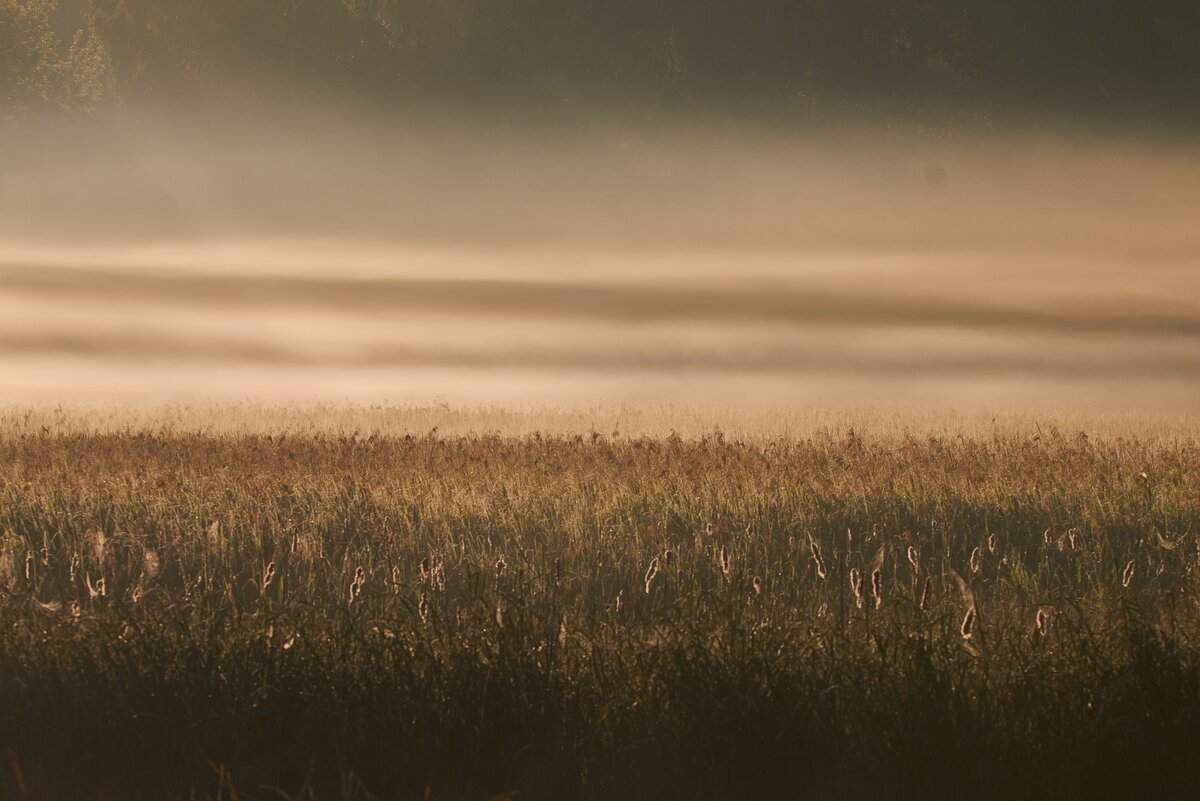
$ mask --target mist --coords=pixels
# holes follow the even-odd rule
[[[1191,409],[1200,395],[1200,154],[1193,111],[1200,86],[1200,16],[1181,0],[1077,10],[1072,3],[1013,2],[1001,10],[951,0],[796,4],[777,0],[579,4],[320,0],[314,3],[7,0],[0,16],[0,402],[128,403],[227,400],[559,404],[905,405],[926,408]]]
[[[1200,390],[1200,225],[1200,154],[1184,140],[1077,132],[884,129],[859,121],[821,128],[606,120],[585,126],[469,124],[459,120],[316,114],[300,121],[244,111],[239,115],[106,115],[79,126],[27,120],[5,131],[0,208],[0,390],[6,399],[105,402],[235,399],[543,403],[689,402],[1053,407],[1187,408]]]

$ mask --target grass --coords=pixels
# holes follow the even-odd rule
[[[843,798],[1192,797],[1200,724],[1200,616],[1197,605],[1200,523],[1200,444],[1180,428],[1135,436],[980,426],[956,433],[880,426],[870,433],[818,426],[780,438],[757,434],[456,433],[305,426],[83,425],[78,418],[9,411],[0,431],[0,798],[483,799]]]

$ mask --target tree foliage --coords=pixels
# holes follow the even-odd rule
[[[168,97],[265,82],[375,97],[519,94],[555,101],[596,96],[624,98],[633,103],[737,104],[802,109],[814,107],[917,109],[941,102],[999,106],[1021,103],[1172,108],[1189,107],[1200,93],[1200,6],[1192,0],[852,0],[92,0],[73,0],[76,36],[51,28],[57,0],[0,0],[0,95],[7,104],[92,104],[106,89],[122,98]]]
[[[53,27],[52,18],[57,9],[56,0],[0,0],[0,116],[34,107],[89,108],[101,101],[106,94],[108,63],[107,50],[100,38],[81,28],[74,32],[69,45],[65,47]]]

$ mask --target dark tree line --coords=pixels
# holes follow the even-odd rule
[[[804,110],[816,107],[916,109],[942,103],[995,107],[1023,103],[1141,107],[1188,112],[1200,99],[1200,4],[1193,0],[648,0],[59,0],[0,0],[0,102],[11,108],[44,104],[73,106],[210,92],[235,83],[267,80],[299,90],[315,88],[374,97],[524,95],[552,102],[602,96],[634,103],[741,105]]]

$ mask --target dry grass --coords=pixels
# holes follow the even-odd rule
[[[319,410],[297,410],[282,418],[247,407],[219,412],[179,409],[130,420],[41,410],[8,412],[0,429],[0,752],[0,796],[30,799],[186,797],[468,799],[519,791],[522,798],[822,798],[871,792],[880,797],[1185,797],[1192,789],[1188,758],[1200,741],[1200,664],[1196,569],[1200,555],[1200,448],[1183,423],[1145,422],[1138,436],[1084,434],[1051,425],[977,427],[951,433],[904,423],[852,431],[824,419],[771,439],[765,416],[739,434],[714,432],[705,418],[681,435],[634,436],[652,423],[627,411],[619,433],[560,433],[588,418],[555,412],[461,414],[452,410],[348,410],[321,432]]]
[[[54,406],[0,406],[0,440],[35,435],[81,435],[126,434],[234,436],[371,437],[503,435],[509,437],[590,435],[594,433],[624,437],[664,437],[674,434],[690,439],[719,434],[759,444],[817,436],[834,438],[850,430],[870,433],[873,440],[893,442],[908,437],[1062,436],[1065,432],[1085,431],[1091,439],[1110,440],[1133,437],[1148,443],[1191,439],[1200,428],[1200,413],[1131,408],[1127,411],[1074,411],[1051,408],[961,411],[948,407],[843,404],[827,407],[782,407],[755,403],[721,404],[708,403],[682,404],[506,405],[465,407],[448,404],[422,405],[299,403],[276,405],[250,402],[182,404],[61,404]]]

